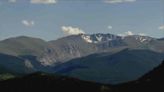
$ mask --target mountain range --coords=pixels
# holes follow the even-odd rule
[[[0,89],[4,91],[2,92],[21,92],[40,91],[50,91],[69,92],[143,92],[141,91],[148,92],[162,92],[164,91],[163,87],[164,83],[164,78],[163,80],[164,74],[164,62],[157,67],[154,68],[154,69],[138,79],[134,81],[129,82],[116,85],[102,84],[89,81],[84,81],[74,78],[72,78],[64,76],[55,75],[39,72],[24,76],[25,77],[20,77],[7,80],[3,81],[0,81]]]
[[[56,73],[84,80],[95,81],[101,83],[107,83],[107,84],[111,83],[115,84],[116,83],[120,83],[129,81],[134,80],[138,78],[151,70],[160,64],[164,56],[164,40],[146,36],[135,35],[127,36],[119,36],[111,34],[103,34],[99,33],[97,34],[85,34],[73,35],[61,38],[51,41],[45,41],[41,39],[23,36],[12,38],[7,39],[0,42],[0,68],[1,74],[6,74],[2,71],[7,71],[7,73],[14,75],[22,75],[31,73],[39,71],[50,73]]]

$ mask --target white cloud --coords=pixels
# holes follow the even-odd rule
[[[144,33],[139,33],[138,35],[142,36],[146,36],[146,34]]]
[[[164,25],[162,25],[157,29],[161,30],[164,30]]]
[[[35,25],[35,22],[32,20],[22,20],[22,24],[28,27],[31,27]]]
[[[69,26],[62,26],[61,28],[63,32],[67,35],[72,35],[85,34],[85,32],[79,28],[77,28]]]
[[[53,4],[57,3],[57,0],[31,0],[30,3],[35,4]]]
[[[134,35],[134,33],[130,31],[126,31],[128,32],[124,32],[123,34],[116,34],[119,36],[129,36]]]
[[[122,3],[131,3],[137,1],[135,0],[104,0],[105,3],[113,4]]]
[[[143,33],[134,34],[134,33],[130,31],[126,31],[128,32],[125,32],[121,34],[117,34],[118,36],[122,36],[122,37],[135,35],[143,36],[147,36],[147,34]]]
[[[8,0],[9,3],[14,3],[18,0]]]
[[[135,35],[132,33],[134,32],[128,31],[124,33],[126,34],[124,35],[129,35],[127,36],[131,35]]]
[[[114,28],[110,25],[109,24],[108,29],[112,29]]]

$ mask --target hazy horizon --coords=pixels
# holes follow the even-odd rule
[[[41,39],[45,41],[50,41],[57,40],[64,37],[70,36],[72,35],[65,35],[58,38],[52,39],[45,39],[41,37],[32,36],[26,35],[20,35],[16,36],[12,36],[7,38],[1,39],[0,40],[1,41],[9,39],[23,37],[27,37],[32,38]],[[160,39],[164,38],[164,37],[159,37],[159,38],[146,35],[135,34],[141,36],[146,36],[158,39]],[[112,35],[120,36],[121,35],[113,34]],[[104,34],[112,34],[110,33],[101,33]],[[100,34],[98,33],[92,33],[95,34]],[[129,36],[134,36],[132,35],[126,35]],[[77,35],[81,35],[79,34],[74,34]],[[89,35],[93,35],[91,34],[86,34]]]

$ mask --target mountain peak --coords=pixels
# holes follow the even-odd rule
[[[148,36],[135,35],[131,36],[126,36],[129,37],[135,38],[135,40],[141,42],[141,43],[146,42],[148,42],[152,40],[153,38]],[[156,38],[154,38],[154,39],[155,39]]]
[[[116,40],[122,40],[126,38],[132,38],[136,40],[137,41],[142,42],[140,43],[147,42],[148,42],[152,40],[154,38],[147,36],[136,35],[126,36],[120,36],[108,33],[106,34],[100,33],[96,33],[98,34],[80,34],[78,35],[82,37],[81,38],[85,40],[86,42],[91,43],[96,43],[94,44],[99,43],[106,42]]]
[[[22,41],[32,40],[30,41],[34,40],[45,41],[39,38],[32,37],[26,36],[19,36],[17,37],[13,37],[3,40],[3,42],[14,41],[19,41],[24,40]]]
[[[81,36],[86,42],[91,43],[97,43],[110,41],[118,39],[122,39],[122,37],[116,35],[110,34],[106,34],[98,33],[96,34],[82,34]]]

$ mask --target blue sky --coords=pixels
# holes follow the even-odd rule
[[[0,40],[11,37],[19,36],[23,35],[28,36],[41,38],[47,40],[52,40],[68,35],[73,34],[84,33],[88,34],[97,33],[109,33],[123,35],[131,35],[135,34],[146,35],[159,38],[164,37],[164,0],[0,0]]]

